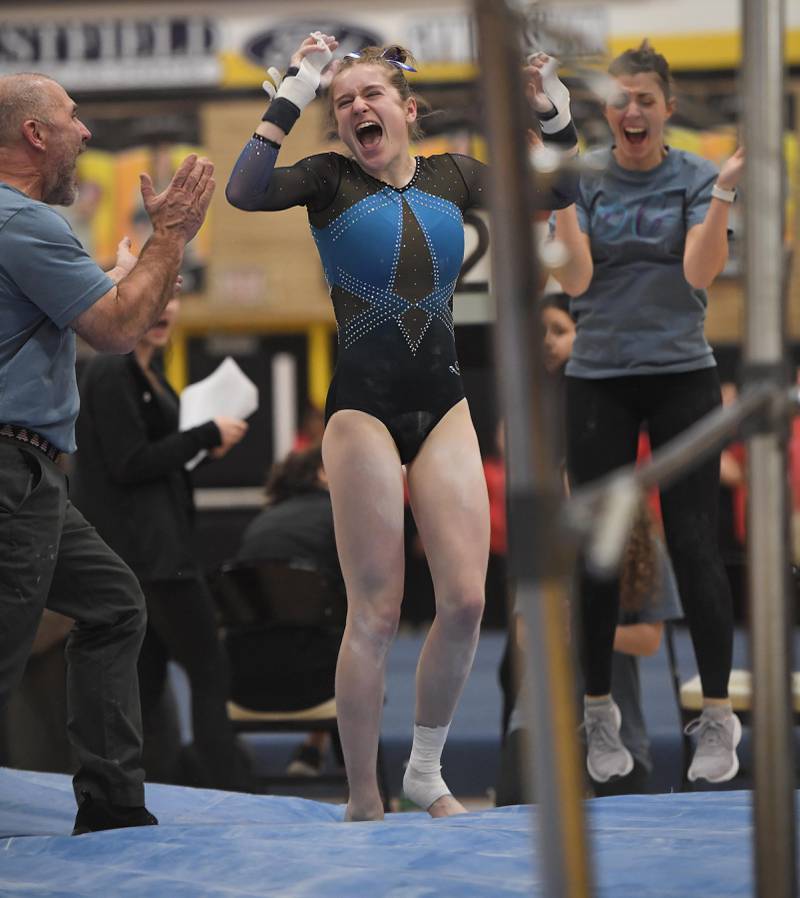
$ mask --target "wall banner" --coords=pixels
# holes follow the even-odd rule
[[[322,2],[316,14],[310,3],[298,3],[295,16],[284,10],[255,14],[231,1],[223,15],[183,14],[162,3],[149,15],[138,12],[83,17],[69,14],[62,5],[47,11],[39,5],[28,15],[19,7],[0,20],[0,74],[40,69],[73,91],[112,92],[173,88],[221,89],[258,88],[266,65],[285,68],[290,55],[304,35],[317,28],[340,37],[342,54],[372,43],[399,43],[412,50],[419,62],[421,81],[461,81],[475,76],[476,45],[469,5],[435,0],[424,8],[351,9]],[[523,43],[530,48],[538,47],[569,62],[601,57],[637,43],[647,34],[677,69],[733,69],[740,58],[737,5],[725,0],[709,0],[699,7],[694,0],[675,0],[670,4],[641,0],[637,3],[521,3],[526,10]],[[788,11],[787,60],[800,62],[800,3],[791,3]]]
[[[42,71],[59,81],[69,91],[113,92],[171,88],[225,89],[260,86],[266,66],[286,67],[291,54],[306,34],[315,29],[337,35],[341,43],[337,55],[361,49],[368,44],[400,43],[409,48],[419,60],[424,74],[445,80],[474,75],[475,45],[469,11],[433,4],[423,13],[414,11],[386,12],[342,11],[332,17],[329,9],[322,15],[293,16],[228,14],[222,17],[172,14],[105,16],[83,20],[55,10],[52,18],[31,17],[28,21],[18,15],[0,20],[0,75],[23,71]]]
[[[69,90],[118,91],[128,89],[211,86],[219,84],[221,73],[219,58],[220,25],[213,17],[185,16],[129,17],[104,17],[81,21],[72,17],[45,21],[0,21],[0,74],[24,71],[41,71],[57,80]]]

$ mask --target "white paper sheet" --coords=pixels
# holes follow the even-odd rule
[[[257,410],[259,401],[258,389],[231,357],[226,357],[213,373],[204,379],[188,386],[182,392],[180,398],[180,430],[183,431],[202,424],[218,416],[223,416],[244,419]],[[207,454],[207,450],[203,450],[186,464],[187,470],[192,470]]]

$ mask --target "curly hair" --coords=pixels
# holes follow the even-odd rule
[[[625,612],[640,612],[653,598],[660,582],[660,570],[656,545],[653,519],[646,503],[641,501],[637,513],[623,556],[620,573],[620,607]]]

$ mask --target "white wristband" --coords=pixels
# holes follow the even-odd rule
[[[712,197],[727,203],[732,204],[736,198],[736,189],[726,189],[721,187],[715,183],[712,188],[711,195]]]

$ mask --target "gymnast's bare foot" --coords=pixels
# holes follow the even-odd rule
[[[428,812],[432,818],[444,817],[467,813],[466,808],[456,799],[451,794],[447,794],[434,801],[432,805],[428,808]]]
[[[351,798],[346,808],[344,820],[346,822],[380,821],[384,819],[384,812],[383,805],[380,799],[361,803],[357,803]]]

